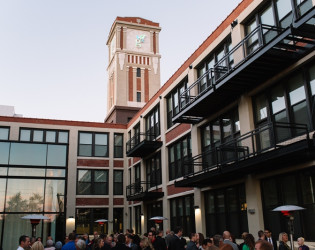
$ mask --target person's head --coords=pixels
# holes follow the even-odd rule
[[[156,236],[158,236],[162,237],[163,235],[163,230],[157,230],[156,232]]]
[[[149,231],[148,234],[148,238],[152,243],[154,241],[155,237],[155,232],[153,231]]]
[[[113,237],[109,235],[109,236],[106,237],[106,241],[107,245],[108,243],[110,246],[113,241]]]
[[[132,243],[133,239],[133,236],[131,234],[127,234],[126,237],[126,244],[128,244]]]
[[[51,235],[49,235],[48,237],[47,235],[47,240],[52,240],[53,242],[53,239]]]
[[[175,234],[180,237],[182,236],[183,231],[182,227],[176,227],[174,231]]]
[[[95,230],[93,234],[94,238],[94,239],[98,238],[98,232],[96,231]]]
[[[208,249],[212,244],[211,240],[209,239],[204,239],[202,243],[202,248],[204,249]]]
[[[268,242],[263,240],[260,240],[256,242],[255,245],[255,250],[273,250],[273,246]]]
[[[86,232],[83,236],[84,239],[87,240],[89,239],[89,237],[87,233]]]
[[[42,241],[41,237],[37,237],[36,240],[37,241],[43,242]]]
[[[69,241],[73,241],[76,240],[76,234],[74,233],[70,233],[68,237]]]
[[[198,242],[200,246],[201,245],[204,239],[205,239],[203,234],[202,233],[198,233],[197,240],[197,244]]]
[[[41,241],[36,241],[32,246],[32,250],[44,250],[44,247]]]
[[[67,243],[69,242],[69,237],[67,236],[65,236],[64,242]]]
[[[101,238],[97,238],[95,241],[95,246],[101,249],[104,245],[104,240]]]
[[[196,242],[196,233],[190,233],[189,237],[190,241],[195,242]]]
[[[213,236],[213,244],[218,247],[220,246],[220,243],[221,235],[216,234],[216,235]]]
[[[52,247],[53,245],[53,241],[50,239],[46,241],[46,246],[48,247]]]
[[[231,235],[229,231],[224,231],[222,237],[223,235],[223,239],[226,240],[231,240]]]
[[[285,243],[288,242],[288,237],[287,233],[283,232],[282,231],[279,235],[279,242],[281,242],[281,241]]]
[[[264,232],[266,238],[271,238],[272,236],[272,234],[270,230],[269,229],[265,229]]]
[[[75,245],[76,249],[79,250],[85,250],[86,248],[86,244],[84,240],[80,239],[75,243]]]
[[[23,235],[21,236],[20,236],[19,240],[19,244],[22,248],[26,248],[26,247],[30,246],[30,238],[28,236],[24,235]]]
[[[150,231],[156,232],[154,231],[156,231],[155,227],[151,227]]]
[[[258,238],[261,239],[265,239],[265,235],[263,230],[259,230],[258,233]]]
[[[241,236],[241,237],[244,241],[246,235],[249,233],[247,232],[243,232]]]
[[[63,242],[59,241],[55,243],[55,249],[58,250],[62,249],[62,243]]]
[[[117,242],[120,243],[125,244],[126,238],[125,240],[125,235],[123,234],[119,234],[117,237]]]
[[[303,237],[299,237],[297,240],[297,242],[299,246],[303,246],[304,244],[305,239]]]
[[[250,250],[254,250],[255,246],[255,240],[252,234],[248,233],[245,237],[244,242],[249,248]]]
[[[151,247],[152,250],[152,245],[147,237],[143,237],[140,242],[140,246],[143,250],[144,249],[148,247]]]
[[[170,234],[171,230],[170,232],[170,229],[168,229],[165,231],[166,235]]]

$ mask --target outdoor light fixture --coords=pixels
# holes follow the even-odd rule
[[[298,206],[292,205],[283,205],[285,206],[280,206],[272,210],[272,211],[276,211],[279,212],[279,211],[285,216],[289,219],[288,222],[288,226],[290,234],[290,239],[291,249],[294,250],[293,233],[294,235],[294,215],[293,217],[294,211],[304,210],[306,209]]]
[[[231,28],[233,29],[238,23],[238,20],[236,18],[231,24]]]
[[[49,219],[50,218],[43,215],[31,214],[33,215],[27,215],[21,218],[24,219],[29,219],[31,223],[32,227],[32,237],[35,237],[36,239],[36,226],[40,223],[40,219],[41,220]]]

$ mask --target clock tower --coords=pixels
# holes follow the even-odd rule
[[[161,29],[157,23],[138,17],[117,17],[112,26],[109,35],[107,45],[109,50],[108,77],[108,86],[107,91],[108,95],[107,112],[107,116],[104,122],[115,123],[127,123],[145,104],[160,88],[160,67],[159,40],[159,33]]]

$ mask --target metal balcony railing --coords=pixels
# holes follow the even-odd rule
[[[281,123],[270,123],[260,127],[230,141],[224,143],[211,149],[184,162],[183,164],[193,168],[193,173],[186,175],[185,178],[215,170],[221,171],[225,166],[243,161],[247,159],[252,158],[270,151],[285,147],[301,140],[309,140],[309,135],[307,125],[303,124]]]
[[[126,152],[127,154],[143,141],[154,141],[156,137],[154,133],[147,132],[145,133],[140,132],[140,133],[135,134],[126,144]]]
[[[141,181],[128,185],[126,188],[126,194],[127,198],[145,193],[149,193],[149,190],[153,192],[157,192],[155,191],[159,189],[158,188],[157,183],[145,181]]]
[[[225,77],[232,71],[254,54],[284,30],[285,29],[277,27],[266,25],[259,25],[239,43],[232,49],[220,60],[211,68],[201,76],[180,95],[180,110],[183,110],[208,91],[215,90],[216,85]]]

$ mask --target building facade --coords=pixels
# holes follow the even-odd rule
[[[259,229],[270,228],[274,236],[283,231],[288,232],[286,218],[271,210],[281,205],[298,205],[307,209],[295,213],[294,231],[295,237],[302,236],[309,241],[315,241],[314,227],[315,221],[315,166],[315,149],[313,136],[315,128],[314,110],[315,80],[315,2],[311,0],[298,1],[292,0],[243,0],[221,24],[182,65],[164,85],[147,100],[127,124],[78,122],[9,117],[0,117],[1,182],[5,190],[2,196],[1,244],[8,247],[7,236],[14,220],[18,221],[20,215],[31,212],[49,215],[51,220],[42,222],[38,227],[45,240],[46,233],[54,234],[70,232],[74,229],[79,233],[91,233],[95,230],[111,233],[131,228],[141,235],[156,223],[148,219],[154,216],[163,216],[169,219],[157,225],[164,229],[183,226],[185,236],[192,232],[202,232],[209,237],[228,229],[239,239],[242,232],[247,231],[256,236]],[[125,105],[133,107],[128,95],[124,95]],[[108,219],[102,227],[96,223],[96,219]],[[17,233],[25,233],[27,222],[23,224]],[[15,199],[23,204],[12,210]],[[136,81],[131,85],[135,91]],[[116,40],[115,44],[125,44]]]

